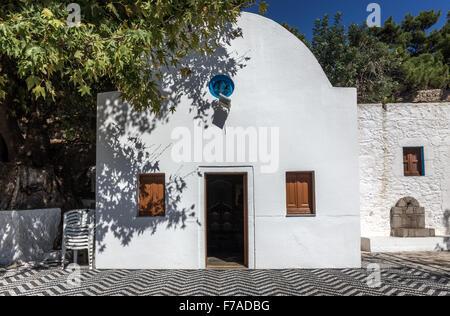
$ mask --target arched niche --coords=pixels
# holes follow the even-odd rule
[[[395,207],[391,208],[391,237],[409,238],[420,237],[435,237],[435,230],[433,229],[426,228],[425,215],[425,208],[421,206],[417,199],[410,197],[404,197],[397,202]]]

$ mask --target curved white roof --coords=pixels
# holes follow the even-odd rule
[[[293,80],[295,84],[299,84],[303,87],[315,88],[322,87],[332,87],[332,86],[319,63],[313,54],[303,42],[277,22],[257,14],[243,12],[237,21],[237,26],[242,29],[243,37],[235,40],[232,45],[232,49],[236,49],[237,53],[242,54],[250,58],[248,63],[251,68],[252,64],[265,68],[266,73],[271,81],[278,80],[285,81],[288,73],[289,80]]]

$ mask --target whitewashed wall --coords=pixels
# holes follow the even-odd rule
[[[229,172],[247,170],[249,177],[249,252],[250,268],[340,268],[361,267],[360,241],[358,139],[356,89],[333,88],[314,56],[301,41],[277,23],[257,15],[244,13],[238,23],[244,37],[231,41],[213,57],[194,56],[182,64],[190,64],[194,74],[186,79],[168,74],[167,98],[178,110],[172,115],[165,108],[158,117],[148,112],[136,113],[129,104],[121,102],[119,93],[106,93],[98,95],[97,196],[97,238],[96,261],[97,268],[205,268],[205,231],[203,172],[217,169]],[[217,74],[229,74],[236,84],[231,111],[226,123],[226,127],[277,127],[280,133],[279,168],[276,173],[266,174],[261,173],[262,162],[222,163],[191,162],[177,163],[171,158],[172,133],[174,128],[182,127],[193,133],[194,127],[202,123],[205,129],[218,130],[211,123],[214,112],[211,105],[214,101],[207,88],[208,81]],[[312,171],[316,171],[316,190],[317,216],[286,217],[286,171]],[[166,218],[137,218],[137,181],[139,173],[166,172],[167,199]]]
[[[426,210],[426,223],[428,227],[435,228],[438,235],[450,234],[448,224],[450,209],[450,103],[423,103],[421,104],[389,104],[384,108],[380,105],[359,105],[360,155],[362,236],[368,237],[375,236],[390,236],[390,210],[400,198],[407,196],[414,196]],[[425,177],[404,177],[403,170],[403,147],[415,147],[423,146],[425,159]]]

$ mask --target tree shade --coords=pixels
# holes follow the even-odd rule
[[[95,161],[96,94],[105,91],[120,91],[124,100],[131,102],[137,111],[148,109],[159,112],[165,99],[159,88],[167,66],[177,67],[181,76],[190,76],[189,65],[182,64],[181,59],[192,54],[213,54],[218,44],[218,32],[226,25],[235,21],[243,8],[258,4],[262,14],[266,11],[267,5],[263,0],[198,0],[194,1],[162,0],[77,0],[81,20],[72,19],[75,12],[67,10],[68,1],[50,0],[2,0],[0,8],[0,130],[7,147],[11,174],[0,177],[0,205],[14,205],[8,185],[21,171],[14,172],[14,165],[19,165],[25,174],[36,174],[45,169],[49,178],[42,182],[43,177],[30,180],[36,188],[52,184],[54,189],[43,188],[51,197],[42,196],[42,201],[62,200],[54,196],[59,193],[63,200],[70,197]],[[237,30],[231,36],[240,36]],[[33,207],[51,207],[46,204]]]

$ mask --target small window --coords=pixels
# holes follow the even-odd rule
[[[315,172],[288,172],[286,175],[287,206],[287,215],[314,215],[316,211],[315,208]]]
[[[139,216],[144,217],[165,217],[165,174],[146,174],[139,176]]]
[[[404,174],[404,175],[408,177],[419,176],[425,176],[424,159],[424,151],[423,147],[404,147],[403,150]]]

